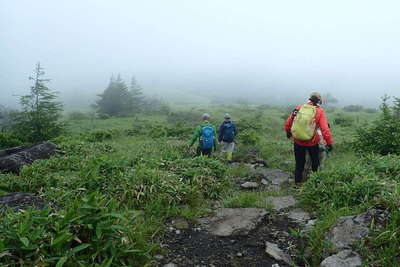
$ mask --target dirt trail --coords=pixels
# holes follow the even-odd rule
[[[221,267],[226,266],[302,266],[296,263],[296,250],[300,241],[290,233],[290,229],[301,229],[314,222],[308,213],[296,207],[297,202],[288,192],[290,174],[280,170],[248,166],[256,174],[257,182],[251,181],[255,187],[251,188],[246,185],[240,190],[258,190],[279,192],[280,197],[270,197],[265,200],[272,206],[272,210],[248,208],[224,209],[216,209],[214,215],[204,218],[200,218],[194,222],[189,222],[182,218],[174,218],[169,221],[169,231],[162,246],[168,251],[167,256],[156,255],[158,266],[172,267],[177,266]]]

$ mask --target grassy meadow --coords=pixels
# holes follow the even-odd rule
[[[37,161],[31,166],[24,168],[20,174],[0,174],[0,188],[2,192],[31,192],[58,205],[58,209],[29,210],[18,213],[3,211],[0,226],[0,262],[7,266],[150,266],[154,263],[153,255],[165,253],[158,245],[163,238],[166,219],[177,215],[192,219],[210,212],[210,208],[217,202],[224,207],[266,207],[264,199],[269,193],[257,191],[239,191],[233,182],[248,175],[248,169],[243,165],[231,167],[216,152],[212,158],[194,157],[194,150],[188,150],[187,146],[195,126],[199,124],[202,112],[211,113],[213,125],[219,126],[225,112],[230,112],[239,129],[238,142],[234,157],[237,161],[246,162],[249,150],[254,149],[258,157],[266,160],[268,167],[293,171],[294,165],[292,142],[287,139],[283,127],[284,119],[290,114],[290,108],[224,106],[220,107],[186,107],[178,107],[172,114],[147,115],[125,118],[67,120],[67,132],[53,141],[65,152],[48,160]],[[379,117],[379,113],[368,111],[350,112],[339,109],[326,109],[335,142],[334,150],[319,173],[313,174],[301,189],[289,189],[302,200],[301,204],[305,209],[316,212],[318,221],[314,229],[306,234],[296,233],[306,241],[298,256],[303,264],[309,266],[318,266],[322,259],[331,252],[331,248],[323,239],[324,233],[340,216],[359,213],[373,207],[389,209],[392,218],[385,229],[377,229],[373,236],[357,245],[367,264],[375,266],[394,266],[399,263],[400,229],[399,195],[400,187],[400,170],[399,157],[393,156],[360,155],[355,152],[351,145],[356,129],[374,121]]]

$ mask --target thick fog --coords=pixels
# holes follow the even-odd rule
[[[330,92],[340,100],[340,104],[378,104],[380,95],[387,94],[400,96],[400,1],[339,0],[333,1],[288,1],[190,0],[84,0],[36,0],[5,1],[0,2],[0,104],[12,105],[18,101],[16,95],[27,94],[30,84],[28,78],[38,60],[45,67],[48,78],[52,79],[49,87],[58,90],[70,108],[86,107],[94,102],[95,96],[106,87],[111,74],[120,73],[127,82],[134,74],[147,95],[156,95],[170,101],[193,103],[219,98],[242,98],[268,104],[283,101],[292,102],[305,99],[310,91]]]

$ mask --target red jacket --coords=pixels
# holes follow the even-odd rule
[[[323,109],[319,106],[317,106],[316,111],[316,115],[315,120],[317,128],[321,129],[322,135],[327,145],[331,145],[333,144],[333,140],[330,129],[328,125],[328,121]],[[320,135],[316,132],[314,136],[311,140],[307,141],[302,141],[295,138],[293,138],[296,143],[302,146],[313,146],[319,144],[321,140],[320,139]],[[291,132],[291,128],[293,123],[294,116],[293,118],[292,113],[287,120],[284,126],[286,132]],[[302,106],[302,105],[296,107],[296,110],[299,110]],[[308,104],[312,104],[312,102],[308,102]]]

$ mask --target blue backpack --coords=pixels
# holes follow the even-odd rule
[[[233,142],[234,138],[234,127],[232,123],[230,122],[226,122],[228,123],[224,123],[223,128],[223,135],[222,140],[226,142]]]
[[[210,149],[213,147],[214,143],[214,131],[213,127],[209,126],[203,126],[201,130],[201,138],[200,136],[201,148],[204,149]]]

